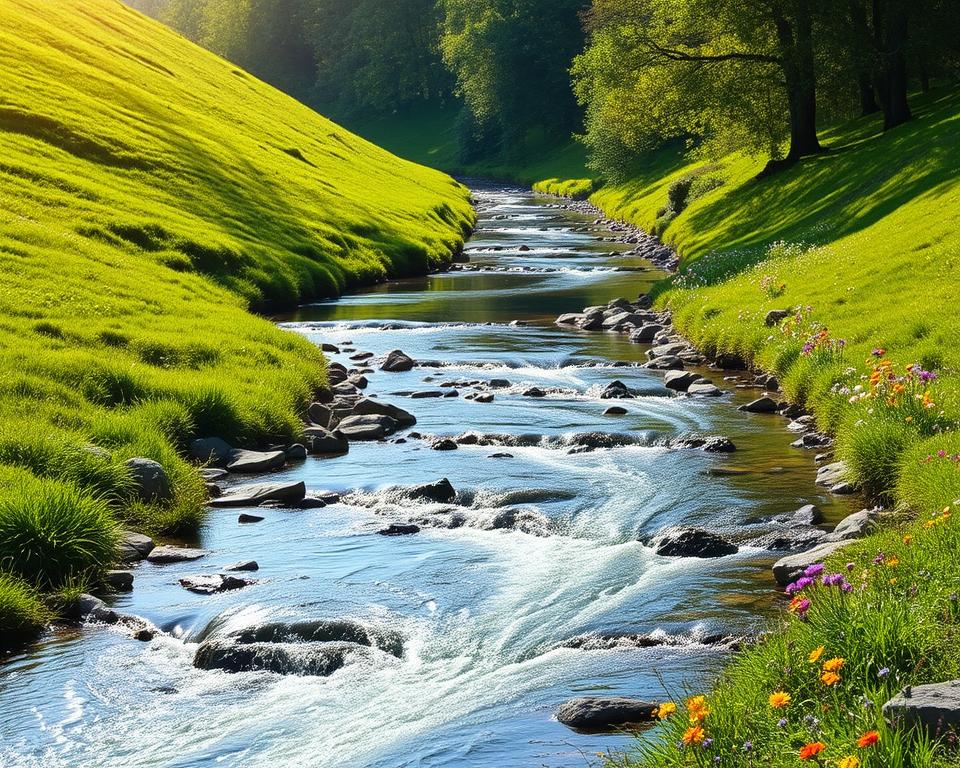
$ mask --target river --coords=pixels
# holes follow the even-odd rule
[[[262,510],[263,523],[238,526],[236,510],[213,510],[197,542],[211,553],[193,564],[137,567],[134,592],[113,599],[116,609],[146,617],[171,633],[143,644],[114,629],[92,627],[55,633],[0,669],[0,764],[14,768],[187,766],[389,768],[439,766],[585,766],[596,752],[629,746],[629,736],[576,734],[552,719],[553,709],[570,697],[593,694],[661,699],[684,684],[696,688],[718,669],[727,651],[695,642],[703,633],[749,633],[771,612],[776,599],[769,567],[776,555],[749,547],[719,560],[657,557],[637,539],[671,523],[701,525],[737,538],[769,529],[768,518],[816,502],[834,522],[849,511],[849,504],[815,487],[813,453],[795,449],[783,418],[739,413],[733,406],[756,397],[756,390],[732,390],[723,399],[677,397],[662,386],[662,374],[638,367],[647,348],[620,334],[562,330],[552,323],[557,315],[622,296],[632,300],[663,274],[631,255],[587,214],[566,209],[560,201],[501,186],[476,189],[480,223],[466,250],[478,271],[456,271],[385,284],[340,299],[304,307],[283,323],[294,333],[381,356],[398,347],[417,360],[443,363],[403,373],[372,372],[368,391],[414,412],[423,435],[453,436],[466,432],[544,436],[531,444],[435,451],[423,440],[352,444],[348,456],[293,465],[275,477],[347,494],[342,503],[308,511]],[[199,671],[191,665],[197,633],[217,616],[238,627],[269,619],[348,616],[399,630],[405,638],[403,656],[349,665],[327,678]],[[393,505],[385,487],[434,481],[449,477],[473,525],[394,538],[375,534],[405,507]],[[260,563],[255,586],[204,597],[183,590],[176,580],[252,557]],[[561,646],[579,634],[655,632],[693,639],[683,645],[642,649],[586,650]],[[390,393],[428,389],[450,380],[488,381],[497,377],[511,382],[486,404],[459,398],[414,399]],[[727,435],[740,449],[731,455],[667,449],[667,440],[688,433]],[[634,444],[571,454],[569,435],[594,431],[630,433]],[[482,525],[505,508],[524,508],[543,526],[531,533]],[[629,413],[612,418],[597,393],[615,378],[640,391],[638,398],[618,401]],[[543,399],[521,394],[532,385],[550,391]]]

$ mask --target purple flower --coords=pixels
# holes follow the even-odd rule
[[[824,566],[822,563],[819,563],[808,566],[804,572],[804,575],[808,577],[816,577],[824,571]]]
[[[879,565],[883,563],[885,559],[885,555],[881,552],[873,559],[874,564],[875,564]]]
[[[918,375],[919,375],[920,380],[926,383],[934,380],[938,377],[935,373],[928,371],[921,370]]]
[[[940,449],[937,453],[937,457],[943,459],[941,458],[946,458],[947,454],[946,450]]]
[[[874,348],[871,354],[875,357],[881,357],[885,354],[885,350],[878,348]]]
[[[744,743],[743,748],[743,752],[748,752],[752,750],[753,746],[752,742],[748,740]]]
[[[813,584],[814,580],[808,576],[803,576],[787,586],[785,590],[787,594],[792,594],[799,592]]]
[[[779,728],[784,728],[787,726],[788,722],[786,718],[781,718],[778,722],[777,724]]]
[[[851,593],[853,590],[853,585],[845,580],[840,584],[840,589],[845,593]]]
[[[704,749],[708,749],[712,745],[714,741],[712,738],[708,737],[702,741],[702,746]]]
[[[824,574],[820,582],[825,586],[841,586],[845,581],[845,577],[840,573],[832,573],[828,574]]]
[[[849,572],[854,570],[855,566],[856,565],[852,562],[848,562],[846,565],[846,570]]]
[[[879,670],[877,674],[880,679],[887,677],[890,673],[890,669],[888,667],[884,667]]]
[[[813,343],[807,342],[802,349],[802,354],[809,355],[813,351],[814,347]]]

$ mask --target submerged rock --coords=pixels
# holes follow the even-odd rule
[[[271,501],[289,502],[294,503],[304,499],[306,492],[306,487],[303,481],[288,483],[266,483],[247,485],[232,489],[230,494],[208,501],[210,506],[220,508],[258,506],[264,502]]]
[[[381,529],[376,533],[383,536],[399,536],[416,534],[420,532],[420,527],[414,524],[392,523],[385,528]]]
[[[621,729],[627,726],[653,722],[656,718],[658,704],[624,697],[581,697],[567,701],[556,710],[555,715],[558,721],[573,729],[601,732]]]
[[[738,410],[749,413],[766,414],[776,413],[778,409],[778,402],[769,397],[762,397],[739,407]]]
[[[628,413],[627,409],[620,406],[609,406],[603,413],[603,415],[611,416],[614,415],[625,415]]]
[[[710,436],[706,437],[694,436],[688,436],[686,437],[678,438],[671,443],[672,447],[676,449],[697,449],[713,453],[730,453],[736,451],[736,447],[732,440],[723,436]]]
[[[453,501],[456,495],[455,489],[447,478],[443,478],[437,482],[415,486],[405,489],[404,494],[407,498],[416,500],[419,499],[440,503],[449,503]]]
[[[400,350],[393,350],[387,355],[385,360],[381,367],[381,371],[392,372],[404,372],[412,370],[415,365],[414,360]]]
[[[257,562],[253,560],[241,561],[225,568],[226,571],[241,572],[250,572],[259,570],[259,566]]]
[[[201,549],[166,546],[159,546],[154,548],[146,558],[150,562],[156,564],[167,564],[197,560],[207,555],[206,551]]]
[[[251,585],[254,581],[224,574],[215,574],[184,577],[178,580],[179,584],[189,591],[199,594],[207,595],[236,590]]]
[[[735,554],[739,548],[734,544],[715,534],[699,528],[675,526],[661,530],[652,537],[650,545],[658,555],[673,557],[685,557],[714,558]]]
[[[361,659],[369,656],[369,649],[352,643],[338,642],[312,643],[254,643],[240,644],[227,639],[216,639],[203,642],[196,651],[193,663],[194,667],[206,670],[219,670],[231,673],[258,671],[267,671],[283,675],[316,676],[329,676],[344,666],[353,658]]]
[[[358,415],[348,417],[338,424],[337,433],[350,440],[365,441],[377,441],[395,433],[399,424],[392,418],[386,415],[373,415]]]

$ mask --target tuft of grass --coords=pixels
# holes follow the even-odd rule
[[[0,626],[3,630],[0,634],[0,650],[10,650],[35,638],[49,622],[52,618],[52,614],[42,600],[38,592],[25,582],[8,574],[0,573]]]
[[[119,529],[106,501],[86,494],[72,484],[47,480],[33,480],[5,489],[0,499],[0,569],[12,573],[40,590],[52,591],[67,586],[74,580],[95,579],[115,561],[119,535]]]

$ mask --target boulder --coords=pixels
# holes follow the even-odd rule
[[[375,648],[399,658],[403,655],[404,638],[399,632],[385,627],[370,625],[348,618],[332,619],[307,619],[290,622],[269,622],[233,631],[224,638],[238,644],[269,643],[324,643],[341,642]],[[201,633],[200,640],[205,640],[220,624],[215,620]]]
[[[584,330],[599,330],[602,328],[604,320],[604,315],[602,311],[593,311],[595,312],[585,313],[583,319],[580,323],[580,328]]]
[[[439,503],[448,503],[453,501],[456,495],[455,489],[447,478],[443,478],[437,482],[415,486],[406,489],[405,494],[408,498],[416,500],[421,499]]]
[[[635,343],[652,343],[657,334],[664,329],[662,325],[650,323],[640,327],[631,333],[630,340]]]
[[[776,413],[778,409],[778,402],[769,397],[765,396],[739,407],[738,410],[749,413],[766,414]]]
[[[675,526],[661,530],[651,539],[650,545],[658,555],[673,557],[687,557],[710,558],[721,557],[737,553],[739,547],[715,534],[699,528]]]
[[[411,399],[421,399],[442,398],[446,393],[442,390],[423,390],[419,391],[415,391],[410,395]]]
[[[392,523],[386,527],[378,531],[378,534],[384,536],[399,536],[416,534],[420,532],[420,527],[414,524]]]
[[[108,624],[116,624],[121,617],[102,600],[90,594],[81,594],[65,613],[65,617],[73,621],[82,622],[92,622]]]
[[[627,399],[636,397],[636,392],[628,387],[622,381],[616,380],[607,385],[607,386],[600,394],[600,399]]]
[[[607,307],[611,309],[619,309],[623,311],[632,311],[634,307],[626,298],[618,297],[608,302]]]
[[[561,315],[555,320],[555,324],[563,326],[569,325],[570,326],[575,326],[582,322],[585,316],[581,313],[566,313]]]
[[[263,452],[240,449],[234,449],[225,468],[232,473],[261,473],[281,468],[286,462],[286,453],[280,450]]]
[[[350,356],[349,359],[357,362],[361,362],[373,357],[375,355],[371,352],[365,351],[363,352],[359,352]]]
[[[821,466],[817,471],[816,484],[818,485],[832,488],[844,482],[848,471],[847,463],[839,461]]]
[[[287,461],[302,461],[306,459],[308,454],[306,447],[302,444],[296,443],[285,448],[284,451]]]
[[[821,529],[806,525],[795,525],[784,529],[771,532],[751,540],[749,546],[755,547],[771,551],[786,552],[799,552],[811,549],[823,543],[825,534]]]
[[[669,371],[665,374],[664,381],[665,388],[680,392],[686,392],[690,386],[702,380],[702,378],[698,373],[678,370],[676,371]]]
[[[820,563],[826,559],[850,544],[849,541],[824,543],[810,550],[797,554],[787,556],[777,561],[772,568],[775,579],[779,586],[785,586],[789,584],[802,574],[809,566]]]
[[[654,722],[659,704],[622,697],[581,697],[567,701],[556,710],[555,715],[558,721],[571,728],[586,731],[601,732],[619,730],[631,725]]]
[[[865,509],[845,517],[832,532],[826,535],[825,541],[832,542],[848,541],[863,538],[876,527],[879,519],[879,510],[875,509],[870,510]]]
[[[808,504],[801,507],[787,517],[788,520],[802,525],[818,525],[824,522],[824,516],[822,510],[817,506],[812,504]]]
[[[381,367],[381,371],[392,372],[404,372],[412,370],[415,364],[414,360],[400,350],[392,350],[386,357],[384,362]]]
[[[523,396],[535,398],[541,398],[546,397],[546,392],[542,389],[538,387],[532,387],[522,392]]]
[[[204,485],[208,498],[217,498],[223,495],[221,487],[215,483],[207,482],[209,483],[204,483]]]
[[[723,395],[723,391],[713,384],[702,381],[690,385],[687,389],[687,394],[691,396],[708,397],[718,397]]]
[[[736,451],[736,446],[729,438],[721,436],[713,436],[705,437],[691,436],[679,438],[673,441],[672,447],[676,449],[697,449],[713,453],[730,453]]]
[[[261,522],[265,519],[263,516],[246,513],[241,513],[238,517],[238,523],[243,524],[252,524],[256,523]]]
[[[104,584],[111,592],[128,592],[133,590],[134,575],[131,571],[123,570],[108,570],[104,575]]]
[[[347,417],[338,424],[336,433],[350,440],[365,441],[372,441],[381,440],[387,436],[394,434],[397,430],[398,424],[394,419],[388,416],[372,414],[373,415],[359,415]]]
[[[627,409],[620,406],[610,406],[604,411],[603,415],[624,415],[628,413]]]
[[[410,412],[391,404],[368,398],[363,398],[355,403],[352,407],[351,411],[352,415],[358,416],[367,415],[380,415],[387,416],[395,420],[400,427],[408,427],[416,425],[416,419]]]
[[[883,714],[893,727],[899,730],[921,729],[930,740],[940,740],[960,733],[960,680],[907,687],[883,706]]]
[[[487,404],[493,402],[495,398],[492,393],[483,393],[478,395],[474,398],[474,402],[478,403]]]
[[[239,644],[227,639],[213,639],[202,642],[195,653],[193,664],[196,668],[207,670],[220,670],[230,673],[253,671],[267,671],[279,674],[309,676],[328,676],[340,669],[353,657],[363,658],[369,655],[369,650],[352,643],[337,642],[319,643],[257,643]]]
[[[306,487],[303,481],[284,483],[268,483],[247,485],[232,489],[230,494],[209,501],[210,506],[217,507],[244,507],[257,506],[264,502],[271,501],[288,502],[295,503],[303,499],[306,493]]]
[[[679,357],[674,355],[665,355],[654,359],[645,364],[645,368],[653,370],[680,370],[684,368],[685,364],[683,360]]]
[[[150,562],[156,564],[167,564],[197,560],[205,556],[207,552],[201,549],[167,546],[159,546],[154,548],[146,558]]]
[[[791,309],[775,309],[768,312],[765,317],[765,325],[769,327],[779,326],[782,321],[793,314]]]
[[[510,387],[511,385],[510,381],[506,379],[500,378],[493,378],[488,383],[489,387],[493,389],[501,389]]]
[[[341,455],[349,452],[349,442],[344,436],[334,433],[323,427],[309,427],[304,430],[303,440],[310,453],[321,455]]]
[[[653,346],[646,354],[647,358],[651,360],[662,357],[674,356],[678,355],[682,352],[689,351],[691,347],[685,342],[681,341]]]
[[[323,342],[321,345],[321,350],[324,352],[339,354],[341,350],[337,346],[331,343]]]
[[[126,460],[125,465],[129,471],[134,484],[134,492],[141,501],[169,501],[172,496],[172,487],[164,467],[158,462],[147,458],[137,457]]]
[[[241,561],[225,568],[226,571],[239,572],[250,572],[259,570],[259,564],[255,561],[251,560],[249,561]]]
[[[199,438],[192,441],[190,445],[190,454],[196,460],[218,466],[224,466],[230,461],[234,448],[220,438],[211,437],[209,438]]]
[[[194,593],[207,595],[240,589],[256,582],[251,580],[223,574],[216,574],[212,575],[205,575],[185,577],[178,580],[179,584],[184,588]]]
[[[120,560],[124,562],[135,562],[146,558],[155,547],[153,540],[148,536],[138,533],[129,531],[125,531],[122,535],[119,547]]]
[[[431,449],[438,451],[448,451],[457,450],[459,446],[457,442],[449,438],[444,438],[436,441],[431,444]]]
[[[322,427],[328,427],[330,423],[330,419],[332,412],[331,408],[324,404],[318,402],[310,403],[308,410],[308,417],[312,423]]]

